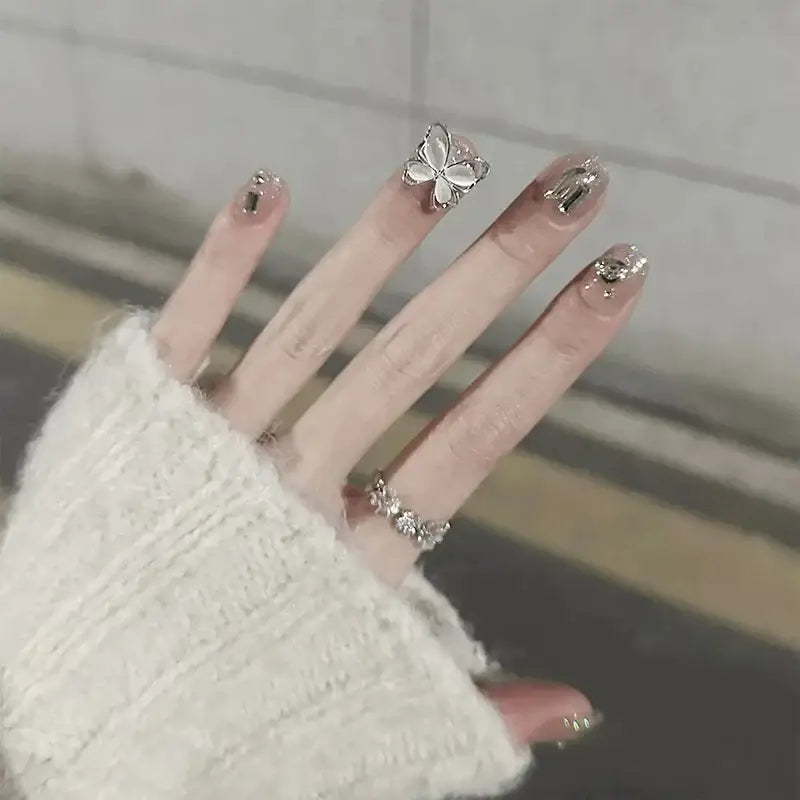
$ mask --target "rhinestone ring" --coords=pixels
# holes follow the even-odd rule
[[[416,546],[425,551],[431,550],[444,539],[445,534],[450,530],[450,522],[446,520],[425,520],[416,512],[403,506],[397,495],[387,484],[381,471],[376,471],[370,484],[367,488],[367,492],[370,503],[376,514],[386,517],[395,529],[402,535],[412,540]]]

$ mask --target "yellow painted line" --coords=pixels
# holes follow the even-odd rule
[[[800,554],[770,538],[696,516],[683,509],[661,503],[520,451],[500,465],[466,509],[470,516],[514,538],[532,541],[539,547],[635,589],[749,631],[780,644],[800,648],[800,625],[796,611],[800,606]]]
[[[625,586],[717,620],[779,644],[800,648],[800,631],[795,610],[800,606],[800,554],[769,538],[701,518],[520,450],[503,460],[463,510],[465,516],[505,536],[534,546]],[[0,334],[16,338],[67,362],[81,359],[99,323],[115,312],[114,303],[0,262]],[[429,419],[414,410],[400,419],[364,460],[363,471],[388,461]],[[317,377],[283,415],[289,423],[324,387],[326,381]],[[234,362],[238,349],[222,343],[211,362],[223,365]]]
[[[800,624],[796,613],[800,605],[800,553],[770,538],[697,516],[519,449],[502,460],[462,510],[463,516],[505,536],[563,558],[607,579],[785,646],[800,648]],[[369,455],[363,470],[364,474],[389,461],[429,420],[414,410],[399,421]]]
[[[95,326],[115,310],[114,304],[102,299],[30,274],[14,267],[0,265],[0,323],[4,335],[19,338],[64,360],[71,360],[85,352],[94,333]]]
[[[74,362],[82,359],[100,330],[108,327],[109,321],[119,314],[121,305],[101,296],[77,289],[38,275],[32,274],[18,267],[0,262],[0,332],[8,337],[19,339],[38,350],[44,351],[66,362]],[[220,343],[213,354],[212,365],[230,363],[236,359],[239,350],[226,343]]]

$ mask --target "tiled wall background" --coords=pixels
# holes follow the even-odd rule
[[[494,168],[492,177],[443,224],[391,284],[380,305],[388,311],[442,268],[553,154],[576,149],[595,149],[612,164],[613,190],[603,216],[490,334],[494,344],[514,337],[570,273],[613,240],[634,240],[655,264],[648,291],[631,325],[592,379],[800,449],[800,4],[792,0],[650,0],[505,0],[408,0],[258,0],[3,0],[0,7],[0,145],[6,155],[41,156],[122,173],[135,169],[211,213],[257,165],[271,166],[291,183],[294,207],[288,242],[303,234],[325,243],[349,223],[381,180],[403,159],[430,119],[440,117],[476,140]]]

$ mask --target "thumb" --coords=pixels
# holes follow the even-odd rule
[[[494,683],[483,687],[483,691],[501,713],[513,735],[522,744],[532,744],[546,742],[565,742],[577,739],[598,726],[602,720],[602,715],[593,709],[589,700],[575,688],[560,684],[536,681],[515,680],[502,683]]]

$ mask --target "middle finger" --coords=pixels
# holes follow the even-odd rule
[[[349,472],[379,436],[424,393],[509,304],[541,273],[598,212],[609,176],[596,159],[583,153],[557,158],[530,184],[490,227],[453,265],[404,307],[350,363],[292,429],[293,478],[304,489],[320,489],[342,484]]]

